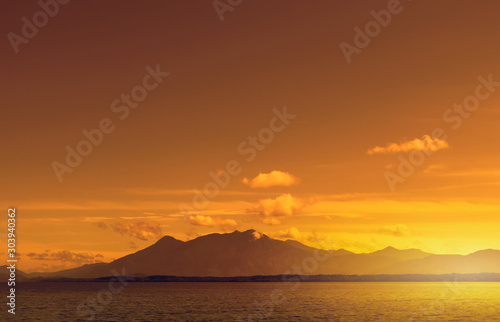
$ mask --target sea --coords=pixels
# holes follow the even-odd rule
[[[8,288],[1,288],[5,302],[0,317],[0,321],[500,321],[500,282],[306,282],[298,280],[290,283],[217,282],[185,283],[101,282],[39,282],[17,283],[15,294],[15,315],[7,312]]]

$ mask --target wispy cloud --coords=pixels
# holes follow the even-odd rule
[[[94,254],[87,252],[78,253],[67,250],[64,250],[55,252],[46,251],[42,253],[36,253],[32,252],[25,255],[31,259],[42,261],[55,261],[68,262],[73,263],[77,265],[89,264],[101,262],[103,258],[103,255],[99,254],[94,255]]]
[[[180,196],[193,196],[193,189],[180,189],[176,190],[168,189],[140,188],[142,189],[132,188],[127,188],[125,189],[119,189],[118,191],[125,194],[141,196],[161,196],[165,198],[170,196],[174,198],[178,198]],[[220,196],[238,196],[253,195],[257,192],[249,191],[242,191],[224,190],[220,190]]]
[[[456,170],[452,171],[445,168],[433,168],[430,166],[423,172],[430,175],[448,177],[468,177],[472,178],[479,177],[496,178],[500,177],[500,169],[476,168],[460,170]]]
[[[104,229],[108,229],[108,228],[121,235],[127,235],[145,241],[151,239],[158,239],[163,236],[161,227],[159,223],[155,222],[120,222],[107,224],[103,222],[97,222],[96,224],[99,228]]]
[[[301,231],[295,227],[291,227],[286,229],[275,232],[269,233],[268,235],[273,238],[285,240],[290,239],[301,242],[305,245],[322,249],[328,249],[337,248],[333,238],[332,239],[333,235],[327,233],[307,232]]]
[[[407,152],[415,150],[424,151],[437,151],[443,149],[449,148],[449,144],[445,141],[437,138],[434,138],[428,135],[424,135],[422,139],[417,138],[413,140],[399,143],[388,143],[385,147],[377,146],[367,151],[368,155],[379,154],[396,153],[403,152]]]
[[[209,216],[197,215],[190,215],[188,218],[188,222],[193,225],[195,225],[218,228],[224,230],[230,230],[235,229],[239,226],[237,222],[231,219],[213,218]]]
[[[46,202],[41,201],[27,202],[25,208],[31,210],[88,210],[92,211],[101,210],[123,210],[128,211],[132,210],[155,209],[159,209],[163,210],[169,208],[174,209],[179,203],[169,203],[161,201],[146,201],[140,202],[132,200],[132,201],[117,202],[113,201],[89,201],[81,202],[79,201],[63,203],[56,201],[47,200]]]
[[[436,164],[432,164],[427,167],[427,168],[423,170],[423,173],[429,174],[440,173],[446,170],[448,168],[444,165]]]
[[[277,171],[276,170],[269,173],[259,173],[259,175],[250,180],[247,177],[243,178],[242,182],[248,186],[252,188],[266,188],[274,186],[289,186],[294,185],[299,183],[300,179],[287,172]]]
[[[377,232],[381,234],[389,235],[397,237],[409,237],[411,234],[409,229],[406,225],[400,224],[396,224],[398,225],[389,226],[385,226],[379,229]]]

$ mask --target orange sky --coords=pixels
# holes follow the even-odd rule
[[[18,209],[18,250],[21,254],[20,268],[27,271],[50,271],[118,257],[150,245],[163,234],[184,240],[212,232],[255,229],[276,238],[293,238],[310,245],[366,252],[390,246],[440,253],[467,253],[486,248],[500,249],[498,233],[500,206],[500,152],[498,126],[500,115],[500,67],[499,22],[500,6],[497,1],[463,2],[400,1],[400,11],[348,63],[339,44],[354,45],[355,27],[363,28],[374,19],[370,11],[388,10],[388,1],[355,2],[351,1],[244,1],[220,19],[211,1],[184,1],[152,2],[84,1],[59,5],[59,12],[15,53],[7,35],[12,32],[22,36],[23,16],[30,20],[40,8],[36,1],[4,4],[2,10],[9,13],[0,23],[5,38],[2,45],[2,114],[1,205]],[[102,119],[109,119],[113,128],[72,171],[63,174],[61,183],[53,170],[53,162],[65,163],[67,145],[74,149],[85,138],[81,131],[98,128]],[[229,184],[200,209],[193,206],[194,189],[202,190],[215,181],[210,174],[229,170],[233,171]],[[123,102],[112,109],[113,102],[143,85],[154,87],[124,118]],[[386,180],[388,171],[397,176],[401,160],[425,156],[410,176],[392,186]],[[159,80],[151,77],[144,83],[148,67],[170,73]],[[468,112],[453,105],[475,102],[479,103]],[[251,147],[251,137],[260,135],[266,143]],[[283,113],[285,105],[287,113],[297,116],[282,120],[275,115]],[[187,214],[179,210],[180,204],[197,210]],[[441,138],[434,138],[435,129],[441,129]]]

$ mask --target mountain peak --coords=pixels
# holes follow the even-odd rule
[[[266,240],[270,238],[264,234],[260,233],[253,229],[250,229],[242,232],[238,230],[228,233],[214,233],[198,237],[186,243],[194,242],[195,243],[225,243],[244,244],[244,243],[259,240],[265,238]]]
[[[389,246],[382,249],[369,253],[367,254],[382,255],[387,255],[396,253],[401,251],[401,250],[394,248],[396,247]]]
[[[162,237],[158,240],[151,246],[157,246],[172,245],[176,245],[184,243],[184,242],[177,239],[171,236],[170,236],[167,235]]]
[[[248,230],[240,232],[239,230],[236,230],[231,233],[228,234],[252,234],[252,233],[257,231],[253,229],[252,229],[248,229]]]
[[[166,235],[168,236],[164,236],[157,241],[157,242],[150,246],[138,252],[146,252],[154,250],[155,251],[165,251],[169,249],[172,249],[184,243],[184,242],[177,239],[173,237]]]
[[[477,256],[493,256],[500,253],[500,250],[490,249],[483,249],[485,250],[480,250],[470,254],[468,255]]]
[[[337,274],[419,274],[500,272],[500,250],[482,250],[468,256],[454,255],[433,255],[417,249],[398,249],[390,246],[372,253],[356,254],[342,249],[338,250],[323,251],[303,244],[294,240],[283,241],[271,238],[253,229],[224,233],[212,233],[185,242],[166,235],[149,247],[118,259],[110,263],[92,264],[69,270],[52,273],[52,276],[65,277],[97,277],[108,276],[113,269],[119,270],[126,269],[127,274],[146,276],[160,275],[181,276],[236,276],[279,275],[293,267],[303,265],[305,259],[320,255],[324,260],[319,262],[315,270],[307,273],[320,275]]]
[[[398,259],[403,260],[419,259],[424,258],[432,254],[423,251],[418,249],[399,249],[389,246],[383,249],[368,254],[374,256],[382,256],[398,258]]]
[[[171,236],[166,235],[162,237],[156,242],[162,242],[177,241],[181,241]]]
[[[246,237],[248,237],[252,239],[257,240],[263,237],[267,237],[267,236],[259,232],[254,229],[248,229],[248,230],[241,232],[237,230],[236,230],[232,233],[229,234],[234,235],[240,235]]]

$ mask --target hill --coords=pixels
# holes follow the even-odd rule
[[[417,249],[400,250],[390,247],[370,253],[356,254],[342,249],[325,251],[310,247],[293,240],[282,241],[271,238],[252,230],[242,232],[236,231],[231,233],[206,235],[184,242],[169,236],[165,236],[149,247],[118,259],[110,263],[91,264],[76,268],[52,273],[30,274],[30,277],[40,276],[54,278],[95,278],[111,276],[117,273],[140,277],[159,275],[166,276],[205,277],[222,277],[293,274],[316,275],[335,275],[418,274],[443,274],[500,273],[500,250],[485,250],[467,255],[438,255],[424,252]]]

